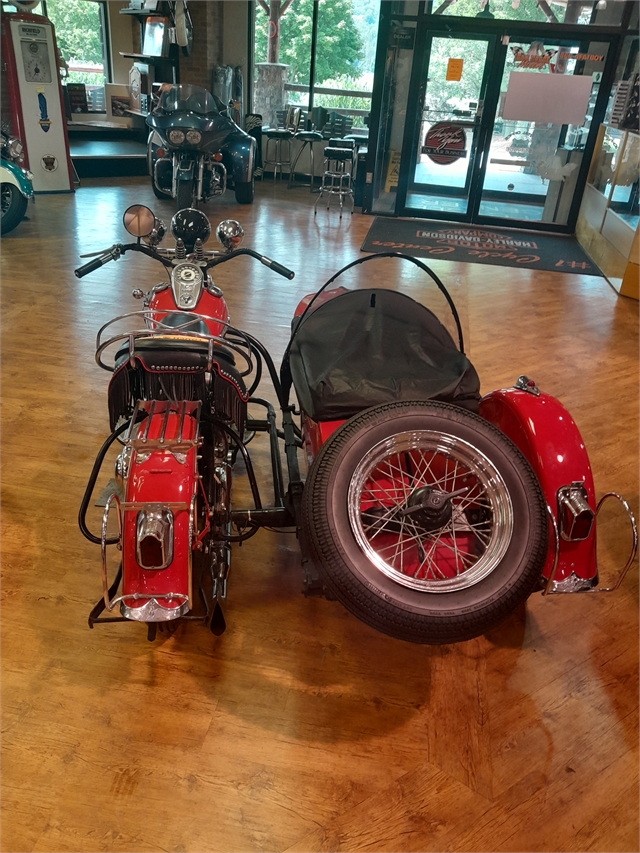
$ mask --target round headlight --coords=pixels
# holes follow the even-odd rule
[[[206,215],[199,210],[190,208],[185,208],[175,214],[171,222],[171,231],[175,239],[182,239],[188,253],[193,251],[196,239],[200,238],[204,245],[211,234],[211,225]]]
[[[188,143],[195,145],[199,144],[201,140],[201,133],[195,130],[191,130],[186,132],[186,138]]]
[[[168,132],[168,138],[171,143],[177,145],[182,143],[185,139],[185,135],[183,131],[175,129],[173,129]]]
[[[7,151],[10,157],[12,158],[21,160],[23,153],[23,145],[18,139],[14,138],[10,138],[7,143]]]

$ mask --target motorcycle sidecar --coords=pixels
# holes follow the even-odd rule
[[[444,285],[421,261],[404,257],[428,273],[448,299],[458,330],[459,346],[431,311],[399,292],[379,289],[323,291],[299,304],[282,370],[283,388],[294,386],[302,413],[302,432],[310,467],[302,499],[303,549],[307,549],[327,592],[365,623],[396,638],[434,644],[467,640],[494,627],[536,590],[555,593],[594,589],[597,583],[595,515],[598,509],[588,457],[576,425],[561,404],[522,376],[515,387],[480,396],[478,376],[465,355],[459,318]],[[625,503],[633,529],[633,548],[624,575],[635,555],[637,537],[634,519]],[[385,256],[362,258],[355,264]]]

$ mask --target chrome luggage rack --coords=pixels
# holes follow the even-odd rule
[[[201,401],[138,400],[136,404],[130,424],[124,438],[124,443],[138,451],[147,451],[160,448],[168,450],[174,453],[186,453],[190,448],[199,444],[199,434],[201,405]],[[154,415],[164,415],[160,435],[153,439],[149,439],[149,432]],[[184,424],[187,416],[195,418],[196,424],[195,435],[191,438],[183,437]],[[175,414],[178,418],[178,427],[174,438],[167,438],[166,432],[170,413]],[[142,413],[146,413],[145,424],[139,416]]]
[[[211,370],[215,355],[215,346],[222,346],[232,351],[243,360],[243,369],[236,368],[243,378],[254,371],[254,362],[252,356],[252,345],[247,335],[221,319],[186,311],[178,312],[185,321],[175,326],[163,322],[169,313],[175,316],[176,312],[171,312],[166,309],[146,309],[117,316],[106,323],[99,329],[96,340],[95,360],[100,367],[114,373],[115,367],[104,362],[101,355],[110,347],[127,340],[129,348],[129,363],[135,367],[135,345],[137,340],[153,338],[183,339],[187,342],[205,342],[208,346],[208,362],[207,371]],[[223,335],[214,335],[193,330],[195,325],[207,321],[215,326],[223,327]],[[145,324],[139,328],[123,330],[117,334],[112,334],[114,324],[129,322],[133,318],[140,320]],[[232,332],[234,336],[233,340],[226,337],[226,332]],[[105,338],[106,329],[110,329],[110,337]]]

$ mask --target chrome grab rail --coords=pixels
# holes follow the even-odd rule
[[[215,344],[223,346],[233,351],[244,361],[245,368],[238,371],[243,378],[254,371],[254,364],[251,355],[252,350],[250,342],[241,330],[234,328],[229,322],[216,318],[191,312],[176,310],[172,312],[165,309],[146,309],[139,311],[131,312],[112,318],[100,328],[97,334],[95,360],[100,367],[110,372],[115,370],[101,359],[103,352],[109,347],[126,340],[129,345],[129,362],[135,367],[135,341],[144,338],[182,338],[186,341],[205,341],[208,345],[208,368],[210,372],[215,352]],[[225,332],[230,330],[236,335],[246,340],[242,344],[224,337],[196,331],[188,328],[201,321],[208,321],[223,328]],[[145,324],[144,328],[124,331],[103,341],[104,331],[117,323],[134,317],[143,320]],[[185,317],[185,321],[177,326],[166,325],[161,319],[171,313],[179,313]]]
[[[615,583],[609,587],[594,587],[590,589],[583,589],[577,590],[582,594],[592,594],[614,592],[619,588],[635,558],[638,550],[638,532],[635,518],[627,502],[617,492],[607,492],[597,503],[595,516],[597,517],[605,501],[614,498],[621,503],[627,514],[631,528],[632,537],[631,550],[626,563],[619,571]],[[543,591],[543,596],[552,595],[570,594],[575,590],[569,589],[564,589],[551,590],[551,586],[554,581],[559,559],[559,534],[557,525],[551,509],[547,504],[547,509],[551,517],[555,535],[555,558],[553,567]],[[598,569],[597,556],[596,554],[596,569]]]
[[[110,602],[108,593],[109,587],[107,575],[107,556],[106,552],[107,542],[107,527],[109,514],[111,507],[114,502],[117,504],[118,512],[118,541],[117,546],[121,551],[122,547],[122,526],[121,503],[118,495],[114,493],[107,498],[103,515],[101,531],[101,547],[102,569],[103,599],[107,610],[112,610],[112,606]]]
[[[599,500],[596,509],[596,518],[602,506],[608,499],[612,498],[616,499],[621,503],[627,514],[631,526],[632,534],[632,545],[629,557],[626,563],[620,571],[615,583],[612,587],[602,588],[596,588],[592,591],[601,593],[608,592],[612,592],[618,589],[622,582],[635,558],[638,548],[638,532],[634,516],[627,502],[616,492],[608,492]]]

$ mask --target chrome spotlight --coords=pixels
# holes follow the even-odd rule
[[[235,220],[228,219],[219,223],[216,230],[216,236],[221,245],[228,251],[238,248],[242,242],[244,235],[244,231],[240,223]]]

